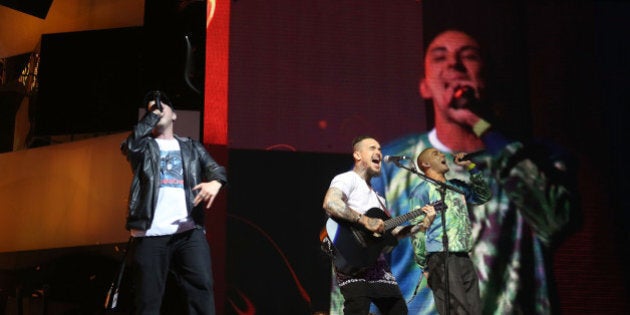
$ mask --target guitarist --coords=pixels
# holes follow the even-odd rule
[[[338,222],[360,226],[373,233],[386,233],[384,219],[363,215],[368,209],[377,208],[385,211],[384,198],[380,196],[372,189],[370,180],[380,174],[382,157],[380,143],[372,137],[362,136],[356,138],[353,142],[353,153],[354,165],[353,170],[337,175],[332,181],[324,199],[323,207],[327,214]],[[335,276],[344,300],[343,305],[344,314],[368,315],[372,302],[384,314],[395,315],[408,313],[407,306],[397,282],[383,253],[380,253],[375,263],[369,267],[358,272],[344,273],[335,267]],[[393,228],[391,232],[397,238],[407,236],[421,229],[420,225],[403,227],[401,226]],[[423,222],[427,227],[435,216],[435,210],[431,205],[423,207],[423,212],[427,213]],[[338,254],[331,244],[330,236],[323,239],[332,250],[333,261]]]

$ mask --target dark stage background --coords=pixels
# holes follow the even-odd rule
[[[322,197],[334,175],[351,167],[352,161],[348,155],[275,151],[243,150],[230,150],[229,164],[237,166],[230,169],[230,191],[228,200],[227,237],[227,263],[228,295],[229,303],[235,303],[234,308],[228,307],[228,314],[237,314],[234,309],[247,309],[245,301],[251,302],[256,314],[309,314],[315,311],[326,311],[328,307],[328,293],[330,289],[330,263],[319,247],[319,233],[325,222],[325,215],[321,209]]]
[[[418,94],[418,79],[421,72],[422,35],[423,25],[421,6],[418,2],[405,0],[387,1],[297,1],[273,0],[264,2],[254,1],[236,1],[231,4],[229,84],[229,147],[235,149],[270,149],[277,148],[302,151],[339,153],[348,151],[350,140],[359,133],[369,133],[385,141],[412,130],[426,129],[425,112]]]

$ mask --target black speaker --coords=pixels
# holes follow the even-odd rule
[[[0,153],[13,151],[13,141],[15,125],[15,116],[24,95],[16,91],[8,91],[0,90]]]
[[[137,109],[142,99],[143,91],[139,88],[142,76],[141,49],[143,34],[142,28],[137,27],[113,29],[49,34],[42,35],[40,52],[41,56],[38,76],[39,88],[35,104],[31,108],[33,115],[33,132],[35,136],[60,135],[124,131],[129,130],[137,120]]]
[[[31,0],[27,1],[17,0],[0,0],[0,4],[21,12],[43,19],[45,19],[49,10],[53,0]]]

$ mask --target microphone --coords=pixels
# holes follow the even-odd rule
[[[155,100],[156,104],[155,105],[157,106],[158,110],[163,111],[163,108],[161,102],[160,92],[157,92],[155,95]]]
[[[464,161],[471,160],[481,155],[485,154],[485,151],[483,150],[479,150],[481,151],[477,151],[465,154],[461,159],[460,157],[460,161]]]
[[[457,109],[467,108],[473,110],[479,102],[475,95],[475,90],[470,86],[465,85],[463,86],[457,86],[454,90],[453,97],[449,107]]]
[[[392,162],[396,163],[402,160],[409,160],[410,158],[406,156],[393,156],[385,155],[383,159],[384,162]]]
[[[476,94],[476,90],[472,87],[467,85],[457,86],[454,90],[452,99],[450,105],[449,103],[450,108],[457,109],[466,109],[472,112],[479,117],[491,123],[495,122],[496,118],[491,108],[488,104],[477,98]]]

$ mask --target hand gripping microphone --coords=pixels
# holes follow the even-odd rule
[[[486,103],[482,102],[476,95],[476,91],[473,87],[466,85],[461,86],[457,86],[454,90],[452,99],[449,106],[454,109],[466,109],[472,112],[479,117],[487,121],[492,122],[496,120],[491,110],[490,106]]]
[[[470,152],[472,153],[467,153],[462,157],[458,160],[462,161],[465,161],[474,159],[487,153],[486,152],[485,150],[479,150],[481,151]],[[455,160],[455,157],[452,158]]]

